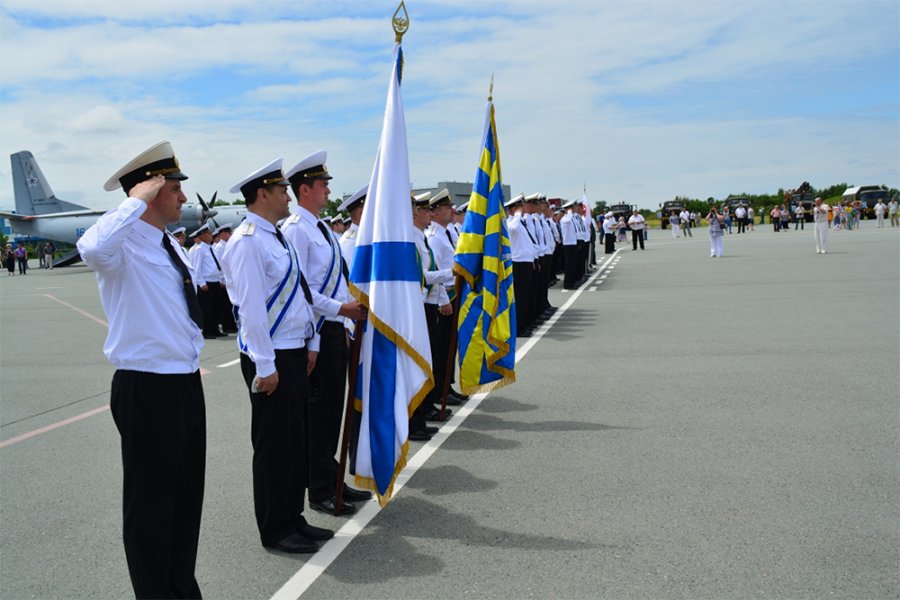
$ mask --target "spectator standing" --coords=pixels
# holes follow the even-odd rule
[[[874,208],[874,210],[877,222],[876,227],[879,228],[883,228],[885,212],[887,207],[881,199],[879,199]]]
[[[16,261],[18,265],[19,275],[27,275],[27,267],[28,253],[26,248],[23,242],[19,242],[15,252]]]
[[[644,217],[636,210],[634,210],[632,215],[629,219],[628,224],[631,229],[632,237],[633,251],[637,250],[639,243],[641,250],[644,250],[644,238],[643,234],[646,223]]]
[[[11,244],[8,243],[4,252],[4,258],[7,270],[8,270],[8,276],[14,276],[15,272],[16,260],[16,253]]]
[[[673,238],[681,238],[680,227],[680,219],[677,213],[673,211],[669,217],[669,223],[671,227],[672,233]]]
[[[712,207],[707,217],[709,225],[710,247],[710,257],[720,257],[724,256],[723,240],[724,238],[724,219],[717,211],[715,207]]]
[[[828,227],[827,216],[829,208],[828,205],[823,203],[821,198],[816,198],[813,210],[814,224],[814,236],[816,244],[816,253],[827,254],[827,245]]]

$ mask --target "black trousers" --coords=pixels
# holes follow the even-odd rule
[[[547,255],[541,258],[542,283],[541,294],[541,302],[540,311],[542,312],[550,308],[549,295],[549,289],[554,274],[553,271],[553,267],[554,255]]]
[[[201,592],[194,574],[199,536],[205,479],[206,434],[205,401],[199,372],[188,374],[160,374],[118,369],[112,378],[110,411],[120,434],[123,470],[123,539],[130,577],[136,598],[201,598]]]
[[[335,457],[338,450],[346,397],[346,387],[349,352],[343,323],[325,320],[320,330],[320,348],[315,368],[311,374],[311,390],[308,407],[309,434],[309,499],[313,502],[322,502],[335,496],[337,482],[338,463]]]
[[[255,514],[261,541],[265,545],[271,545],[289,536],[304,524],[303,512],[307,473],[307,433],[306,410],[309,388],[306,370],[307,349],[275,350],[275,365],[279,378],[277,389],[269,397],[264,393],[250,393],[253,486]],[[256,366],[246,354],[240,353],[241,371],[249,391],[256,374]]]
[[[440,314],[438,304],[425,304],[425,313],[428,329],[432,359],[432,366],[435,382],[435,386],[425,402],[431,402],[436,405],[440,403],[446,379],[446,369],[449,358],[450,342],[453,323],[452,315],[445,316]]]
[[[234,308],[231,302],[224,284],[220,288],[219,301],[217,311],[217,323],[221,328],[223,333],[237,333],[237,327],[234,318]]]
[[[589,244],[589,262],[588,260],[590,266],[596,265],[596,251],[595,247],[596,239],[596,233],[593,228],[591,228]]]
[[[633,249],[635,251],[640,243],[640,249],[644,249],[644,241],[643,230],[631,229]]]
[[[203,331],[204,335],[216,335],[218,332],[218,328],[220,305],[220,297],[223,291],[220,282],[207,282],[207,291],[197,288],[198,300],[203,317]]]
[[[513,262],[513,280],[514,294],[516,305],[516,320],[517,334],[522,334],[529,328],[532,316],[532,309],[534,266],[532,262]]]
[[[605,254],[611,254],[615,252],[615,233],[604,233]]]
[[[564,272],[563,289],[574,289],[577,285],[578,281],[580,277],[579,272],[579,254],[577,245],[563,245],[564,259]]]

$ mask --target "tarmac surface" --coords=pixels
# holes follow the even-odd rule
[[[669,231],[652,230],[643,253],[621,243],[577,293],[551,289],[551,303],[561,309],[532,337],[519,340],[517,383],[467,403],[429,444],[413,444],[413,456],[393,500],[381,511],[373,500],[351,519],[305,512],[312,524],[343,530],[314,557],[273,553],[260,546],[252,508],[249,404],[238,366],[234,337],[207,342],[202,361],[208,420],[207,479],[197,572],[205,598],[418,598],[900,598],[900,402],[900,229],[877,229],[867,220],[860,230],[831,232],[828,255],[815,255],[812,230],[773,233],[770,226],[725,238],[725,258],[710,259],[706,229],[695,229],[693,238],[673,240]],[[107,408],[112,369],[101,352],[106,329],[93,274],[84,265],[0,279],[0,598],[125,598],[133,596],[121,544],[121,467],[117,432]]]

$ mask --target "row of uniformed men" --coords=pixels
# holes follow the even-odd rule
[[[248,213],[219,254],[197,247],[218,262],[230,303],[236,307],[240,361],[251,404],[252,473],[255,514],[262,545],[288,553],[314,552],[334,531],[309,525],[303,514],[307,490],[310,507],[329,513],[352,514],[355,502],[370,500],[370,492],[353,489],[338,481],[336,459],[347,375],[349,324],[366,317],[366,308],[349,297],[346,264],[340,244],[318,216],[328,202],[330,175],[325,165],[326,155],[322,150],[306,157],[284,175],[281,158],[253,172],[230,189],[243,195]],[[122,187],[128,197],[118,208],[105,214],[83,236],[77,246],[86,264],[95,271],[110,330],[103,351],[116,368],[111,387],[111,411],[121,437],[124,484],[123,540],[131,580],[137,597],[201,597],[194,573],[204,491],[206,440],[205,402],[200,374],[200,355],[203,344],[203,318],[196,290],[202,275],[164,226],[179,221],[186,198],[180,186],[185,178],[169,142],[161,142],[144,152],[117,171],[103,187],[109,191]],[[342,206],[358,217],[362,195],[354,195]],[[291,214],[288,186],[297,199],[298,211]],[[335,501],[338,484],[343,487],[342,502]]]
[[[549,304],[548,289],[558,281],[556,276],[561,270],[564,274],[563,288],[575,289],[595,262],[594,247],[596,230],[588,208],[580,201],[571,201],[553,211],[544,194],[519,195],[506,203],[507,223],[513,266],[513,279],[516,304],[516,336],[528,336],[535,325],[551,315],[556,309]]]

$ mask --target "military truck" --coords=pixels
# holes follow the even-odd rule
[[[668,226],[668,219],[672,212],[680,213],[685,207],[684,201],[675,199],[677,200],[667,201],[661,204],[659,210],[661,229],[666,229]]]
[[[806,191],[801,193],[793,193],[790,197],[790,205],[791,213],[795,214],[797,207],[802,206],[804,210],[804,221],[810,224],[813,220],[813,210],[815,195]]]
[[[797,188],[785,192],[785,202],[789,207],[792,215],[794,215],[798,206],[802,206],[804,210],[804,222],[812,222],[813,218],[813,209],[815,196],[809,183],[805,181]]]
[[[842,196],[842,202],[847,203],[851,203],[855,201],[859,201],[860,217],[865,217],[871,220],[875,218],[874,208],[880,198],[885,205],[889,203],[890,199],[888,190],[875,185],[868,186],[856,186],[847,189]]]
[[[626,204],[614,204],[609,206],[607,212],[612,212],[617,222],[620,217],[624,217],[627,225],[628,220],[632,214],[632,212],[636,207],[636,205]]]

